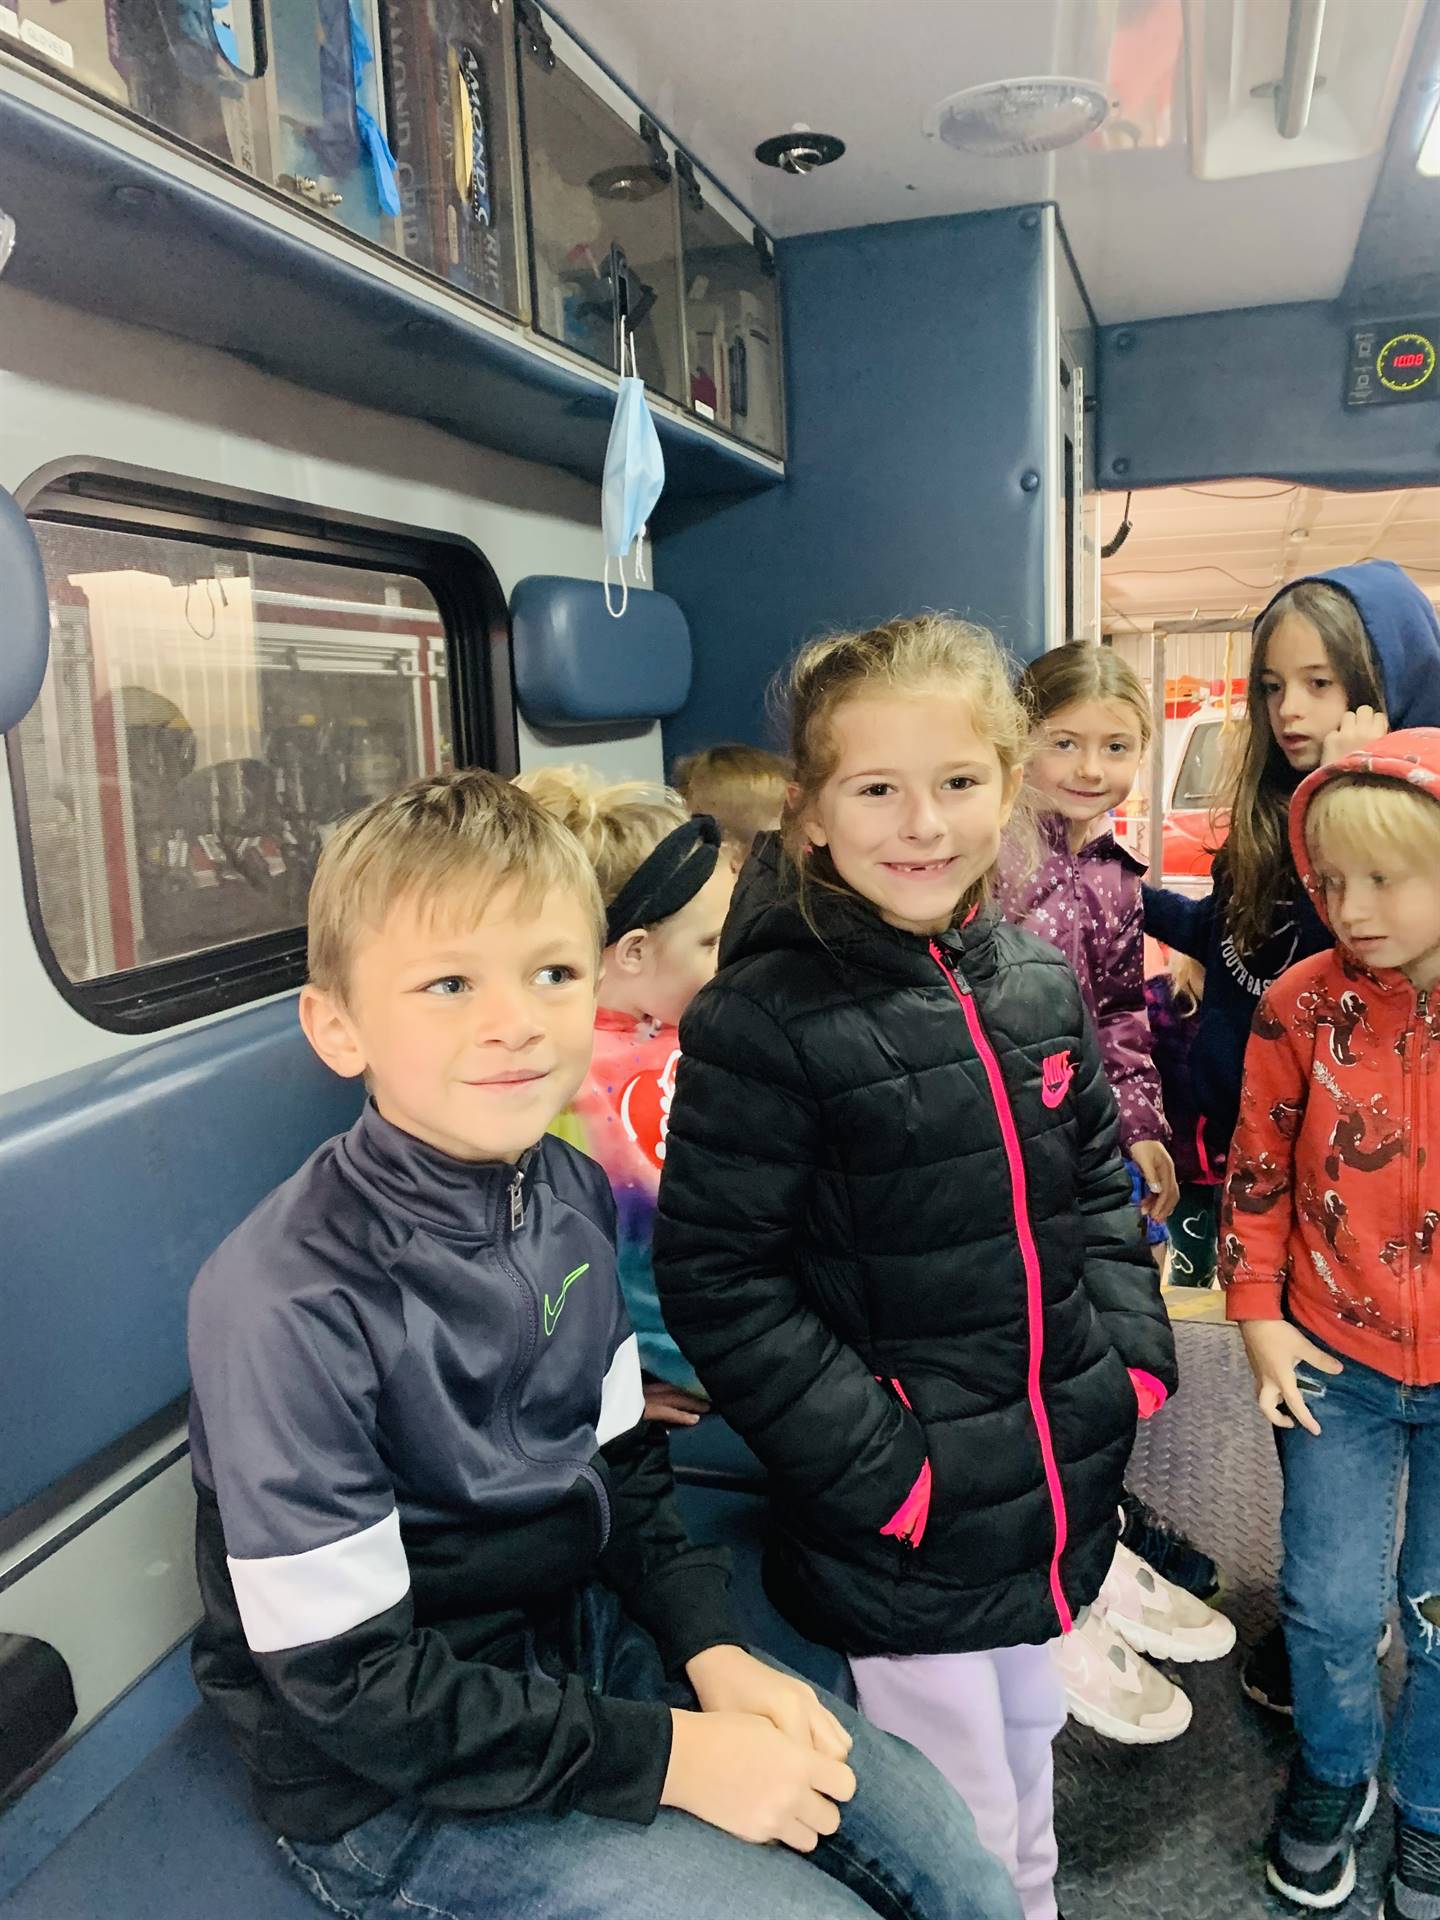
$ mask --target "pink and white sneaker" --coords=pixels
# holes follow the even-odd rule
[[[1180,1663],[1208,1662],[1225,1657],[1236,1644],[1236,1628],[1229,1619],[1181,1587],[1167,1581],[1128,1548],[1120,1544],[1095,1606],[1136,1652]]]
[[[1177,1738],[1188,1729],[1193,1711],[1190,1699],[1161,1673],[1138,1656],[1097,1607],[1072,1632],[1052,1644],[1052,1657],[1063,1686],[1069,1716],[1103,1736],[1124,1744],[1160,1744]]]

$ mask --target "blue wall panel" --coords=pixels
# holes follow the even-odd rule
[[[20,1505],[149,1418],[186,1389],[185,1302],[195,1272],[224,1236],[322,1140],[348,1125],[359,1108],[358,1083],[339,1080],[320,1064],[298,1030],[294,996],[287,997],[0,1100],[0,1516]]]
[[[1100,335],[1101,404],[1098,415],[1098,480],[1105,488],[1149,487],[1231,477],[1264,476],[1335,488],[1368,489],[1440,484],[1440,402],[1345,409],[1344,395],[1349,329],[1358,320],[1384,317],[1314,302],[1179,317],[1107,328]]]
[[[1043,645],[1043,353],[1045,218],[1031,208],[810,235],[781,245],[790,413],[788,483],[763,496],[672,510],[658,519],[657,583],[685,608],[695,648],[695,676],[688,704],[665,729],[671,754],[723,738],[766,739],[762,695],[772,673],[805,636],[928,608],[953,609],[990,625],[1011,648],[1028,657]]]

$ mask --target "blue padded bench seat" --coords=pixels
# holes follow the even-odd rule
[[[188,1717],[86,1821],[7,1899],[0,1899],[0,1920],[248,1920],[315,1920],[322,1910],[302,1889],[283,1862],[274,1840],[253,1815],[243,1771],[215,1714],[203,1706]],[[679,1494],[687,1525],[697,1542],[721,1541],[734,1551],[735,1591],[744,1628],[754,1644],[852,1700],[848,1671],[840,1655],[806,1642],[775,1613],[760,1587],[758,1550],[764,1518],[763,1500],[711,1487],[684,1485]]]

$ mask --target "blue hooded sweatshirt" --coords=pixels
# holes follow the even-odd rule
[[[1334,937],[1314,911],[1297,878],[1291,895],[1278,903],[1270,936],[1255,953],[1239,954],[1226,928],[1228,893],[1222,862],[1213,892],[1199,901],[1169,890],[1144,888],[1144,930],[1157,940],[1201,962],[1206,968],[1205,990],[1190,1059],[1195,1097],[1203,1118],[1205,1151],[1213,1164],[1225,1153],[1237,1119],[1245,1051],[1255,1010],[1262,992],[1291,965],[1334,944]],[[1308,576],[1343,591],[1356,605],[1379,667],[1391,729],[1440,726],[1440,622],[1430,601],[1395,562],[1372,560]]]

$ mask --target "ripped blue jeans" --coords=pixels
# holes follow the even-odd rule
[[[1353,1360],[1343,1358],[1344,1373],[1330,1377],[1302,1364],[1296,1373],[1322,1431],[1318,1438],[1297,1427],[1280,1435],[1284,1469],[1282,1605],[1291,1668],[1297,1736],[1306,1765],[1323,1782],[1354,1785],[1376,1771],[1387,1746],[1375,1648],[1396,1589],[1395,1540],[1404,1505],[1397,1591],[1407,1660],[1406,1682],[1388,1738],[1391,1789],[1405,1821],[1440,1834],[1440,1386],[1409,1387]]]

